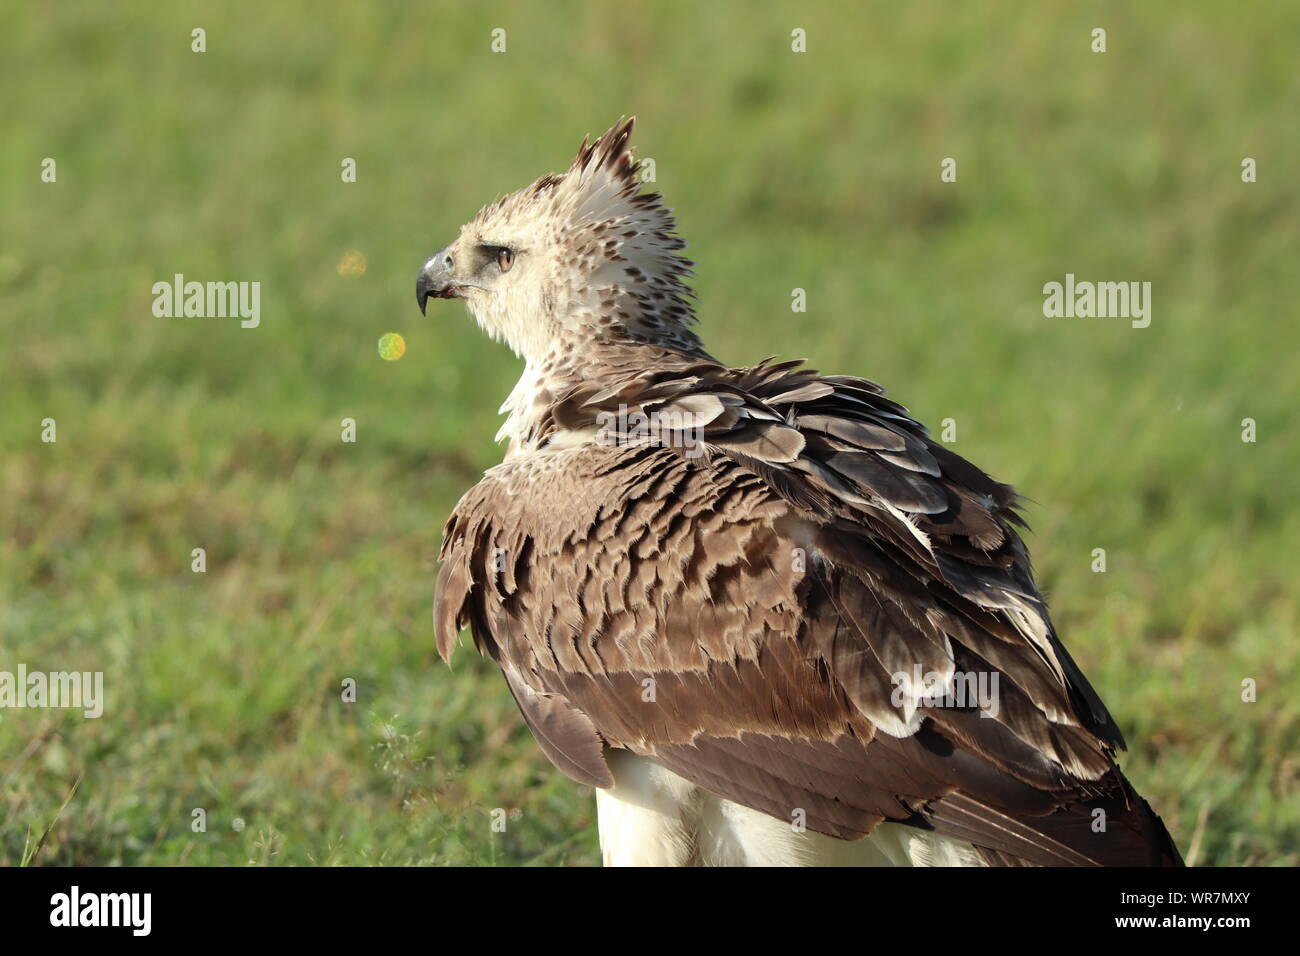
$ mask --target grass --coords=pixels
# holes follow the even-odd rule
[[[687,4],[595,5],[64,4],[14,7],[0,40],[7,71],[0,290],[0,668],[103,670],[108,701],[101,720],[53,709],[0,711],[0,862],[43,864],[594,864],[594,800],[550,768],[531,741],[498,674],[464,649],[450,670],[434,654],[430,610],[441,523],[456,499],[502,452],[490,439],[519,365],[450,307],[417,314],[413,273],[482,203],[567,163],[581,137],[635,112],[639,155],[651,157],[697,260],[703,335],[714,353],[738,364],[776,354],[878,379],[926,422],[957,421],[956,449],[1033,497],[1031,546],[1060,631],[1130,738],[1123,766],[1198,864],[1300,863],[1300,670],[1296,592],[1300,514],[1294,503],[1300,288],[1294,50],[1300,8],[1283,4],[1231,8],[1209,2],[1038,6]],[[1041,286],[1065,275],[1153,282],[1153,323],[1043,318]],[[153,317],[151,285],[174,275],[262,282],[262,323]],[[384,363],[374,345],[389,330],[406,336],[405,358]],[[365,275],[341,276],[335,266],[353,250],[365,255]],[[939,161],[958,158],[958,183],[939,182]],[[1108,28],[1108,52],[1089,52],[1092,27]],[[1240,182],[1243,156],[1258,160],[1259,182]],[[792,28],[808,30],[808,53],[790,53]],[[790,313],[792,288],[807,289],[808,312]],[[489,51],[492,28],[507,29],[507,53]],[[343,157],[357,159],[357,183],[339,181]],[[40,182],[42,158],[57,160],[57,183]],[[40,442],[42,419],[57,420],[57,443]],[[1241,442],[1241,419],[1257,421],[1258,442]],[[340,442],[342,419],[356,419],[357,442]],[[193,28],[206,29],[206,53],[190,52]],[[1106,548],[1107,572],[1092,572],[1092,549]],[[195,547],[206,549],[207,573],[190,571]],[[1258,682],[1258,702],[1240,700],[1245,678]]]

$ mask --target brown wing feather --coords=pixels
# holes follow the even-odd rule
[[[555,400],[565,428],[581,427],[614,405],[699,413],[695,434],[622,435],[629,443],[532,452],[500,465],[464,497],[446,526],[436,617],[440,653],[449,656],[458,628],[470,624],[477,644],[501,663],[530,726],[555,766],[582,783],[608,785],[601,747],[621,747],[644,754],[698,785],[782,819],[802,808],[812,829],[851,840],[888,819],[970,840],[991,862],[1061,864],[1179,862],[1162,824],[1121,776],[1111,757],[1123,740],[1105,708],[1055,636],[1018,535],[1014,492],[938,444],[872,383],[840,376],[823,378],[789,363],[734,370],[695,361],[650,370],[629,361],[625,374],[590,378]],[[910,709],[890,677],[914,664],[931,671],[984,670],[1000,677],[999,712],[982,714],[973,706]],[[1106,831],[1093,832],[1097,810],[1105,811]]]

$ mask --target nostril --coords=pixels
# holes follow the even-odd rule
[[[452,270],[454,265],[452,257],[449,254],[444,257],[444,266],[448,271]]]

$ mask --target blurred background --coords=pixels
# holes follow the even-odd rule
[[[430,616],[442,522],[459,495],[501,457],[496,409],[519,375],[519,360],[481,335],[456,303],[418,314],[412,288],[417,267],[487,201],[568,164],[580,141],[628,113],[697,262],[702,335],[714,354],[737,365],[775,354],[878,380],[931,427],[957,422],[955,449],[1032,498],[1030,547],[1062,637],[1108,703],[1132,745],[1121,764],[1196,864],[1300,863],[1296,456],[1300,359],[1297,178],[1300,5],[1196,2],[1060,4],[477,3],[391,4],[5,3],[0,268],[0,669],[104,671],[105,716],[51,709],[0,711],[0,864],[595,864],[594,799],[552,769],[532,742],[496,669],[463,647],[451,670],[436,658]],[[1077,278],[1153,283],[1153,320],[1044,318],[1042,285]],[[154,317],[152,285],[179,274],[196,281],[260,281],[262,320]],[[375,345],[389,331],[405,337],[405,356],[385,362]],[[958,182],[939,182],[942,158],[958,159]],[[1258,161],[1258,183],[1241,182],[1242,158]],[[807,312],[790,312],[794,287],[807,290]],[[1107,29],[1107,52],[1091,52],[1093,28]],[[357,442],[339,441],[343,418],[356,420]],[[44,418],[57,420],[57,443],[40,441]],[[793,29],[806,30],[807,53],[791,52]],[[206,574],[190,570],[196,547],[207,550]],[[44,158],[57,161],[57,182],[41,182]],[[1242,419],[1257,422],[1258,441],[1242,442]],[[343,159],[356,160],[356,183],[341,182]],[[492,810],[507,810],[506,832],[492,832]],[[339,699],[346,678],[357,681],[356,703]],[[1243,680],[1257,681],[1258,701],[1242,702]]]

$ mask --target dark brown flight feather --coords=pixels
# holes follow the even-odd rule
[[[790,365],[734,369],[690,359],[626,374],[579,377],[557,400],[571,429],[594,423],[609,403],[637,408],[668,402],[699,413],[705,454],[688,457],[668,433],[635,445],[590,444],[523,456],[494,468],[463,498],[446,527],[437,613],[439,648],[448,657],[459,626],[469,625],[479,646],[501,663],[528,722],[555,766],[576,780],[598,786],[609,778],[601,748],[620,747],[642,754],[706,789],[783,819],[804,807],[811,829],[845,839],[860,838],[882,821],[900,822],[969,841],[992,863],[1059,865],[1175,864],[1180,859],[1162,824],[1113,764],[1121,738],[1105,708],[1055,636],[1016,532],[1015,493],[938,444],[868,381],[807,376]],[[926,671],[995,672],[1000,676],[999,713],[991,718],[970,707],[934,707],[905,714],[893,701],[892,673]],[[656,683],[655,703],[641,702],[646,679]],[[1106,811],[1106,832],[1093,832],[1096,810]],[[544,440],[555,426],[542,420],[537,435]]]

